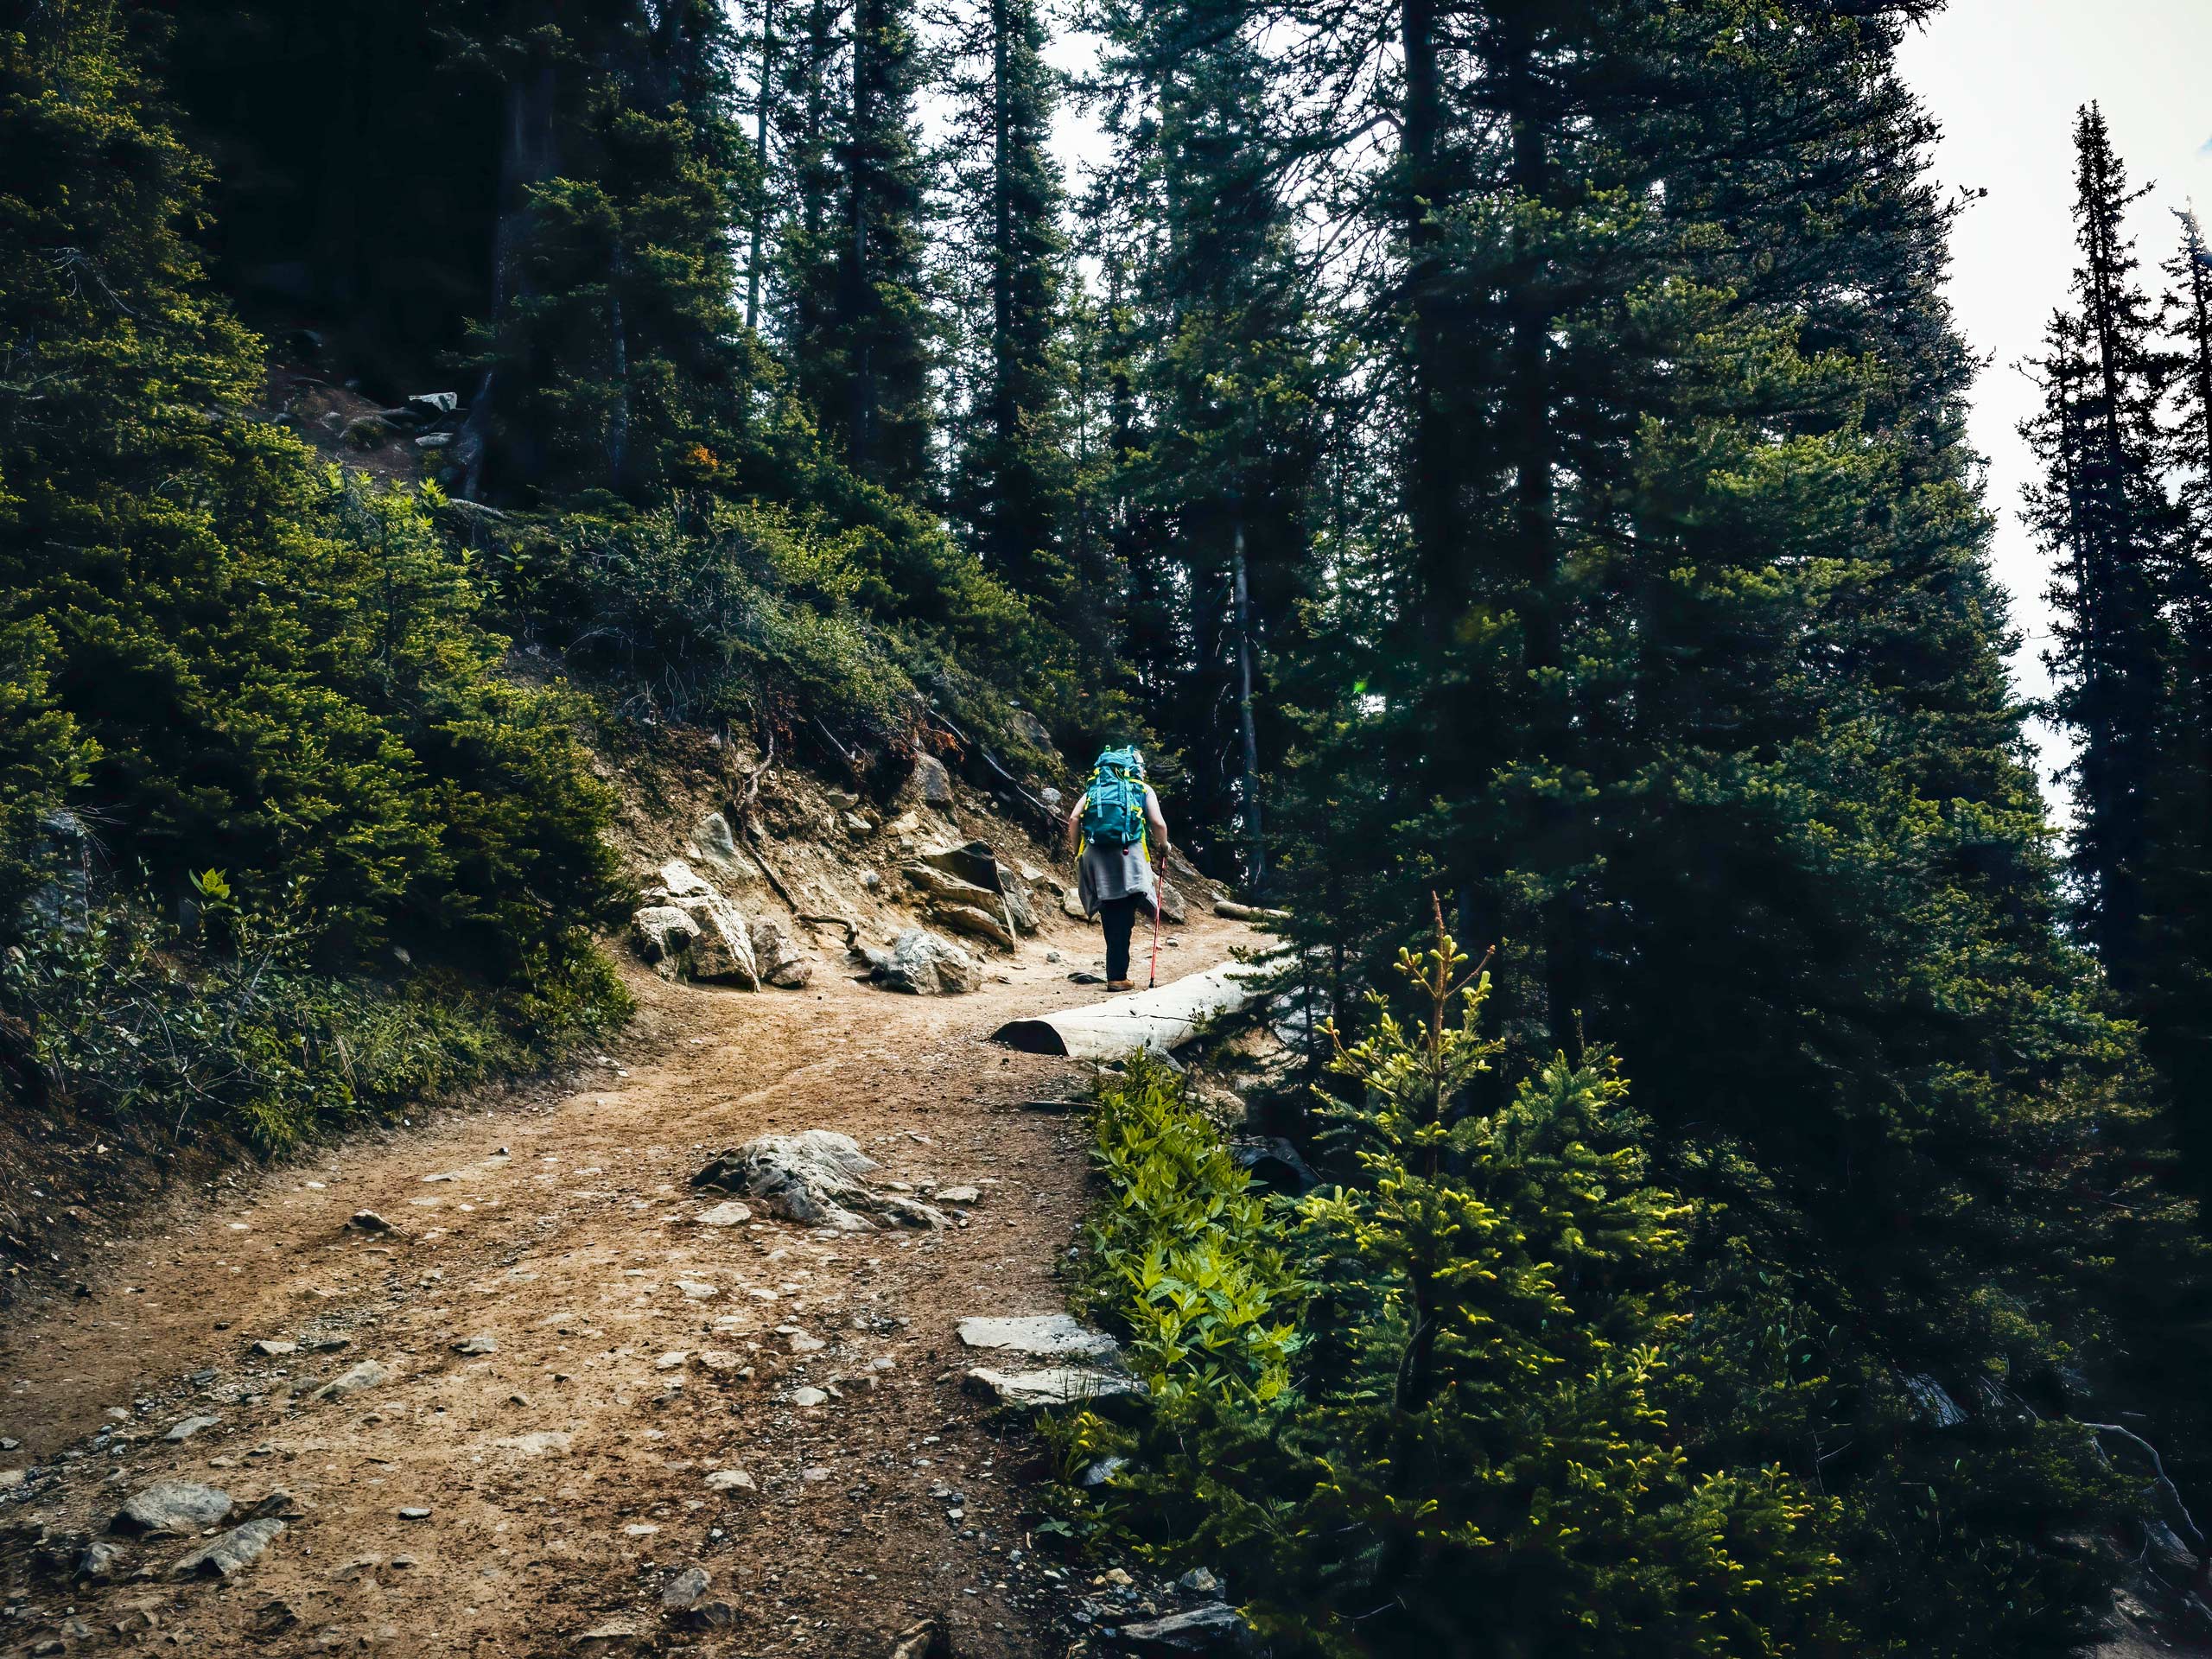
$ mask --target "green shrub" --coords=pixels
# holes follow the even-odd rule
[[[401,984],[315,972],[308,959],[314,926],[238,908],[223,878],[210,871],[197,880],[199,924],[189,929],[164,925],[137,906],[110,902],[94,907],[82,926],[38,931],[0,956],[0,1014],[21,1023],[31,1060],[72,1103],[120,1122],[143,1122],[171,1137],[202,1130],[241,1140],[260,1154],[277,1152],[365,1116],[391,1112],[444,1090],[532,1065],[564,1043],[609,1028],[628,1016],[629,1002],[604,962],[579,934],[557,958],[531,963],[528,990],[496,996],[449,975],[427,974]]]
[[[1155,1411],[1178,1417],[1198,1401],[1228,1400],[1262,1407],[1284,1393],[1297,1343],[1294,1314],[1300,1294],[1279,1243],[1276,1217],[1217,1133],[1190,1100],[1179,1077],[1151,1057],[1140,1054],[1120,1077],[1098,1090],[1092,1122],[1094,1159],[1109,1194],[1089,1225],[1090,1300],[1127,1326],[1130,1360],[1149,1387]]]
[[[344,968],[391,941],[511,982],[566,960],[569,932],[605,900],[612,860],[600,836],[612,808],[570,732],[581,715],[572,699],[508,679],[471,563],[435,529],[422,496],[344,477],[296,439],[248,413],[261,388],[262,346],[210,289],[186,232],[197,217],[206,171],[169,128],[120,9],[61,4],[0,41],[0,338],[10,342],[0,409],[0,699],[27,727],[0,739],[0,766],[32,772],[27,797],[63,799],[98,824],[116,865],[167,904],[193,870],[220,864],[250,904],[297,904],[317,919],[319,960]],[[16,807],[0,833],[17,845]]]
[[[1400,965],[1419,992],[1420,1020],[1402,1025],[1379,1004],[1370,1036],[1334,1061],[1357,1098],[1338,1105],[1361,1178],[1289,1206],[1258,1199],[1172,1075],[1145,1064],[1103,1090],[1094,1129],[1109,1191],[1092,1228],[1091,1297],[1132,1332],[1131,1357],[1153,1389],[1150,1410],[1133,1430],[1080,1414],[1054,1428],[1069,1470],[1110,1452],[1129,1459],[1088,1503],[1071,1498],[1064,1527],[1099,1526],[1159,1556],[1223,1568],[1247,1611],[1284,1652],[1336,1655],[1760,1656],[1836,1650],[1849,1638],[1834,1609],[1842,1566],[1833,1542],[1839,1509],[1778,1469],[1700,1465],[1665,1408],[1665,1380],[1700,1364],[1680,1302],[1689,1208],[1649,1181],[1638,1121],[1609,1059],[1554,1060],[1489,1115],[1470,1108],[1500,1046],[1480,1036],[1476,1016],[1488,982],[1458,977],[1465,963],[1440,924],[1432,950]],[[1279,1325],[1244,1315],[1261,1302],[1292,1316]]]

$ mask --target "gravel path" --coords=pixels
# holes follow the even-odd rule
[[[1096,954],[1096,937],[1058,921],[969,997],[925,1001],[825,976],[813,990],[753,995],[633,977],[641,1017],[577,1091],[349,1141],[149,1221],[145,1236],[111,1241],[85,1296],[19,1309],[0,1343],[0,1655],[173,1644],[210,1655],[330,1652],[499,1656],[631,1651],[874,1659],[914,1619],[946,1618],[960,1659],[1058,1659],[1076,1634],[1077,1588],[1023,1531],[1036,1444],[963,1393],[957,1319],[1058,1309],[1060,1264],[1084,1205],[1084,1160],[1073,1120],[1020,1106],[1076,1090],[1072,1066],[988,1046],[988,1032],[1014,1014],[1097,997],[1065,976]],[[894,1181],[979,1191],[946,1231],[828,1236],[773,1220],[702,1224],[720,1198],[687,1184],[713,1154],[762,1133],[820,1128],[851,1135]],[[164,1478],[221,1488],[265,1548],[228,1578],[168,1576],[200,1535],[122,1538],[106,1529],[125,1498]],[[1207,918],[1163,955],[1163,978],[1215,965],[1253,934]],[[100,1538],[120,1544],[102,1583],[70,1583],[54,1570]]]

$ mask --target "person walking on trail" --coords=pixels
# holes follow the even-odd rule
[[[1142,753],[1130,748],[1110,748],[1099,754],[1085,791],[1077,800],[1068,819],[1068,847],[1078,858],[1078,893],[1086,918],[1101,921],[1105,938],[1108,990],[1126,991],[1135,988],[1129,976],[1132,931],[1141,912],[1156,913],[1158,896],[1151,853],[1154,847],[1164,860],[1169,847],[1168,830],[1156,793],[1146,780]]]

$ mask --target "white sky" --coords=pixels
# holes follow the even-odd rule
[[[1904,47],[1903,70],[1945,130],[1934,164],[1945,186],[1988,189],[1988,197],[1970,206],[1955,232],[1950,293],[1960,327],[1988,364],[1975,391],[1972,438],[1989,462],[1987,500],[1999,517],[1994,566],[2015,597],[2014,619],[2026,640],[2012,667],[2022,691],[2038,696],[2049,684],[2040,658],[2050,616],[2042,596],[2048,573],[2018,520],[2020,493],[2034,467],[2015,427],[2033,408],[2033,391],[2014,365],[2036,349],[2050,312],[2063,301],[2075,256],[2070,224],[2073,112],[2085,101],[2101,102],[2133,181],[2157,184],[2132,221],[2149,282],[2174,247],[2171,211],[2193,195],[2212,213],[2212,0],[1952,0],[1948,10]]]

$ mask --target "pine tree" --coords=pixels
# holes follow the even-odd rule
[[[926,181],[915,135],[915,103],[924,72],[909,0],[855,0],[847,51],[846,104],[833,130],[834,196],[818,240],[802,245],[822,251],[830,283],[826,299],[802,299],[817,309],[818,323],[792,340],[822,427],[835,436],[847,464],[858,477],[911,501],[930,495],[931,321],[924,285],[923,221]]]
[[[633,496],[705,480],[736,454],[753,368],[739,330],[730,228],[737,204],[750,190],[751,160],[732,112],[736,39],[720,5],[691,0],[656,9],[631,4],[574,22],[565,35],[545,29],[486,42],[481,49],[506,66],[521,130],[540,135],[509,162],[522,199],[503,219],[495,307],[478,329],[476,363],[481,375],[470,422],[470,442],[483,447],[471,480],[493,491],[572,493],[595,486]]]
[[[2144,872],[2144,961],[2130,1008],[2143,1022],[2145,1048],[2161,1072],[2196,1192],[2212,1193],[2212,1116],[2200,1105],[2212,1083],[2212,957],[2198,920],[2212,903],[2212,257],[2193,213],[2179,213],[2180,245],[2162,269],[2169,282],[2161,321],[2175,349],[2162,367],[2170,416],[2154,464],[2173,491],[2172,543],[2158,572],[2158,594],[2171,656],[2159,721]]]
[[[1150,440],[1132,450],[1126,485],[1168,541],[1188,644],[1184,688],[1155,718],[1185,766],[1185,796],[1201,825],[1237,826],[1217,852],[1211,830],[1194,837],[1199,855],[1256,885],[1265,879],[1262,775],[1281,758],[1287,734],[1271,693],[1272,656],[1297,650],[1301,605],[1313,588],[1310,521],[1326,373],[1284,202],[1274,184],[1266,56],[1249,34],[1254,9],[1244,0],[1171,0],[1112,9],[1113,78],[1121,91],[1118,193],[1158,227],[1135,269],[1135,310],[1145,331],[1131,385],[1153,425]]]
[[[1045,29],[1034,0],[991,0],[976,18],[980,35],[967,48],[984,67],[961,88],[966,106],[953,140],[973,161],[954,163],[963,197],[974,204],[963,231],[973,251],[967,263],[988,302],[963,438],[954,458],[950,505],[989,569],[1018,591],[1046,599],[1065,625],[1081,629],[1089,620],[1072,591],[1065,541],[1071,505],[1065,326],[1063,312],[1065,191],[1048,147],[1058,79],[1042,58]]]
[[[1904,1495],[1924,1476],[1957,1497],[2085,1515],[2095,1484],[2082,1437],[1990,1408],[1971,1455],[1929,1434],[1891,1366],[1963,1377],[2055,1363],[2080,1308],[2027,1264],[2061,1247],[2057,1207],[2006,1176],[2055,1098],[2069,1145],[2095,1137],[2084,1084],[2118,1053],[2076,959],[2056,937],[2047,833],[2003,668],[2007,630],[1961,417],[1971,369],[1940,298],[1949,213],[1922,179],[1929,129],[1892,63],[1910,7],[1777,10],[1497,4],[1452,11],[1353,12],[1282,64],[1320,110],[1347,107],[1370,85],[1395,95],[1388,182],[1348,159],[1329,204],[1377,259],[1370,436],[1395,461],[1396,496],[1353,531],[1325,639],[1340,679],[1300,690],[1320,741],[1295,769],[1297,840],[1326,841],[1331,855],[1282,849],[1306,943],[1360,942],[1420,884],[1444,885],[1478,941],[1503,941],[1491,1029],[1520,1065],[1577,1052],[1585,1027],[1620,1047],[1657,1124],[1653,1155],[1685,1192],[1728,1206],[1701,1263],[1741,1250],[1778,1266],[1793,1321],[1834,1332],[1814,1379],[1757,1382],[1745,1418],[1794,1421],[1778,1402],[1820,1395],[1812,1437],[1856,1449],[1820,1467],[1882,1568],[1858,1616],[1889,1637],[1887,1604],[1923,1610],[1918,1630],[1942,1652],[2063,1651],[2088,1618],[2095,1576],[2031,1548],[1999,1559],[1915,1530]],[[1992,1295],[2033,1299],[2041,1325],[1960,1319]],[[1369,55],[1395,29],[1402,78]]]
[[[2059,620],[2049,662],[2058,687],[2052,712],[2080,735],[2080,753],[2069,769],[2080,804],[2073,859],[2080,925],[2123,995],[2141,988],[2147,950],[2145,931],[2161,726],[2175,647],[2159,590],[2175,529],[2158,473],[2158,412],[2162,377],[2155,320],[2135,277],[2138,264],[2122,226],[2126,209],[2142,193],[2131,190],[2101,112],[2093,104],[2077,119],[2076,240],[2082,257],[2072,281],[2075,308],[2053,317],[2037,368],[2044,408],[2024,429],[2045,472],[2030,499],[2030,522],[2056,562],[2050,599]]]
[[[1845,1643],[1836,1616],[1842,1567],[1830,1538],[1841,1506],[1774,1470],[1699,1468],[1662,1401],[1669,1372],[1710,1362],[1688,1344],[1681,1302],[1693,1207],[1656,1185],[1618,1070],[1609,1056],[1554,1057],[1493,1114],[1470,1107],[1503,1046],[1478,1029],[1487,977],[1469,974],[1439,910],[1430,949],[1398,963],[1416,995],[1408,1025],[1378,1007],[1364,1041],[1338,1051],[1332,1067],[1354,1091],[1343,1110],[1358,1179],[1301,1207],[1300,1261],[1313,1280],[1297,1395],[1204,1444],[1205,1482],[1221,1490],[1228,1563],[1268,1627],[1306,1651],[1350,1656],[1433,1649],[1457,1655],[1768,1654]]]
[[[483,627],[484,596],[466,560],[435,531],[420,499],[334,476],[295,438],[249,412],[261,386],[262,346],[213,289],[185,229],[198,219],[207,170],[178,137],[149,67],[162,42],[108,4],[54,4],[0,45],[0,696],[18,727],[0,741],[0,764],[28,769],[33,804],[78,807],[101,823],[113,864],[166,908],[194,874],[221,868],[243,903],[283,909],[298,935],[341,968],[390,940],[531,988],[549,1010],[597,979],[582,926],[609,876],[605,796],[584,768],[567,698],[507,682],[497,671],[505,643]],[[21,878],[10,846],[0,846],[0,886]],[[0,829],[13,842],[21,829],[11,801]]]

